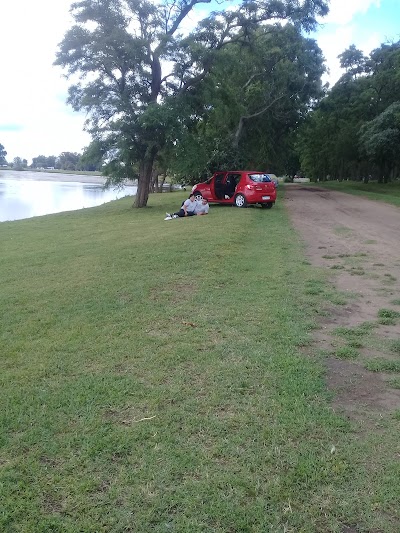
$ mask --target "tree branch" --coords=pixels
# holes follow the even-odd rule
[[[277,97],[265,107],[259,111],[250,115],[240,116],[239,123],[234,136],[233,142],[233,146],[236,150],[238,147],[240,138],[243,130],[244,122],[250,119],[255,118],[261,115],[271,108],[274,104],[286,95],[282,94]]]

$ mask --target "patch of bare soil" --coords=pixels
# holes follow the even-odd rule
[[[331,306],[326,308],[328,315],[315,335],[315,345],[331,354],[326,360],[327,376],[327,385],[334,393],[333,405],[348,416],[361,422],[367,420],[370,415],[392,412],[400,408],[400,390],[390,387],[390,378],[399,377],[399,373],[389,374],[367,371],[368,361],[400,361],[400,354],[390,349],[391,343],[400,342],[400,319],[390,319],[390,312],[400,312],[400,249],[399,245],[400,229],[400,209],[393,206],[359,197],[325,189],[291,184],[286,190],[285,203],[294,226],[306,245],[306,253],[312,265],[329,269],[332,282],[338,290],[347,295],[347,304],[343,306]],[[340,339],[335,331],[339,327],[356,329],[366,323],[370,324],[367,344],[361,337],[357,346],[359,355],[351,361],[337,357],[338,346],[346,344],[346,340]],[[386,324],[382,324],[378,314],[387,309]]]

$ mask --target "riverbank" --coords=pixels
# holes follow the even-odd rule
[[[44,181],[50,181],[67,182],[78,183],[99,184],[104,185],[106,179],[104,176],[92,174],[75,174],[56,172],[21,171],[5,170],[0,170],[0,178],[5,179],[33,180]]]
[[[280,191],[276,206],[267,212],[259,208],[240,209],[211,205],[209,216],[164,221],[165,212],[175,210],[187,193],[151,195],[149,209],[132,210],[130,197],[87,210],[1,224],[0,297],[3,318],[0,324],[3,355],[0,359],[1,447],[0,470],[0,531],[129,531],[260,532],[305,531],[309,533],[356,531],[398,532],[398,420],[383,415],[377,432],[354,424],[333,410],[325,383],[321,354],[313,352],[312,335],[328,304],[331,310],[340,297],[326,281],[325,273],[305,261],[303,246],[288,219]]]
[[[104,185],[106,181],[106,177],[98,174],[52,172],[36,171],[16,171],[5,169],[0,169],[0,179],[10,179],[48,181],[95,184]],[[126,182],[126,186],[134,186],[138,184],[133,181]]]

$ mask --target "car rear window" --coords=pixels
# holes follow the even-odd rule
[[[249,178],[253,181],[259,183],[267,182],[271,182],[271,180],[268,174],[248,174]]]

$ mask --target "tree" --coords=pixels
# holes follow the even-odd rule
[[[399,150],[400,142],[400,102],[395,102],[373,120],[363,125],[360,132],[360,145],[362,150],[369,160],[378,164],[383,173],[382,181],[387,181],[392,174],[395,168],[399,168],[400,160],[400,154]]]
[[[80,155],[76,153],[67,152],[63,152],[57,157],[56,162],[56,168],[64,170],[76,170],[79,163],[80,157]]]
[[[15,157],[13,160],[13,165],[12,165],[14,170],[20,171],[24,170],[27,166],[27,160],[20,157]]]
[[[7,152],[2,144],[0,144],[0,165],[4,165],[8,163],[7,162],[5,158],[7,154]]]
[[[32,162],[31,167],[34,168],[55,168],[56,164],[56,156],[48,156],[40,155],[32,159]]]
[[[340,63],[341,68],[345,69],[348,74],[355,77],[365,72],[365,68],[367,59],[360,50],[356,48],[353,43],[351,46],[338,56]]]
[[[370,174],[381,176],[396,172],[397,164],[392,153],[393,143],[396,136],[394,132],[389,132],[385,125],[390,118],[394,120],[392,105],[397,102],[400,91],[400,41],[396,43],[383,44],[366,58],[353,46],[340,55],[342,66],[348,70],[327,94],[314,112],[309,115],[306,125],[302,129],[297,142],[302,167],[311,178],[323,179],[328,175],[336,180],[352,176],[357,179]],[[388,159],[381,155],[386,151]]]
[[[101,171],[103,164],[103,160],[106,150],[104,146],[98,141],[93,141],[89,146],[84,149],[83,153],[80,158],[79,163],[79,170],[96,171]]]
[[[255,31],[246,48],[233,42],[222,51],[207,81],[197,93],[197,103],[192,99],[192,110],[186,114],[192,119],[180,122],[180,135],[175,144],[171,159],[174,173],[187,177],[199,178],[218,169],[238,167],[283,172],[293,166],[288,153],[293,150],[293,132],[306,115],[312,103],[322,96],[321,75],[324,71],[322,54],[314,40],[304,38],[296,28],[288,24],[284,26],[264,26]]]
[[[266,0],[257,3],[246,0],[237,8],[228,12],[213,13],[201,22],[195,31],[185,38],[182,33],[182,25],[195,7],[211,0],[163,0],[158,6],[148,0],[84,0],[73,5],[71,11],[76,23],[66,34],[60,46],[55,63],[65,68],[69,76],[79,75],[79,81],[70,87],[68,101],[75,110],[85,110],[88,116],[87,127],[93,138],[108,145],[107,157],[109,181],[119,181],[139,175],[138,190],[135,203],[136,207],[146,206],[154,166],[160,153],[173,141],[169,131],[173,111],[180,108],[180,102],[194,95],[198,86],[208,77],[219,54],[230,42],[246,43],[249,36],[261,22],[277,18],[289,20],[308,31],[316,25],[316,17],[327,14],[327,0]],[[167,74],[162,73],[167,64],[170,68]]]

